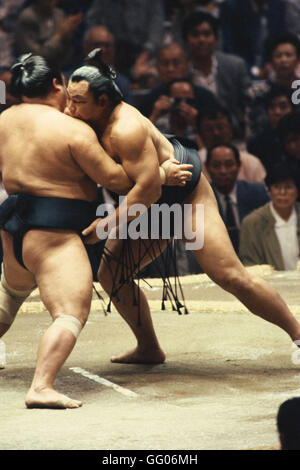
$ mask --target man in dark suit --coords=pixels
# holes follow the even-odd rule
[[[238,253],[240,225],[243,218],[255,209],[264,205],[270,200],[264,184],[260,183],[251,183],[237,179],[240,165],[240,157],[238,149],[234,146],[230,144],[217,144],[208,150],[206,166],[211,178],[211,184],[215,194],[218,204],[220,213],[226,226],[231,240],[236,251]]]
[[[218,20],[211,15],[203,12],[196,11],[187,16],[183,23],[183,36],[190,58],[190,70],[192,82],[196,85],[204,87],[211,91],[222,105],[231,110],[231,116],[235,128],[242,136],[244,131],[244,122],[245,100],[246,91],[250,84],[250,80],[244,60],[236,56],[217,51],[218,31],[219,26]]]

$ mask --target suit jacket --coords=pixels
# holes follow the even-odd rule
[[[241,180],[237,180],[237,202],[240,224],[244,218],[254,210],[266,204],[270,200],[264,184],[260,183],[252,183],[245,181]],[[230,237],[233,245],[238,254],[239,248],[239,238],[238,234],[229,232]],[[216,189],[213,183],[211,183],[212,188],[214,191],[217,201],[219,209],[220,215],[225,223],[225,215],[221,206],[219,198],[216,192]]]
[[[243,221],[240,233],[240,246],[239,253],[241,260],[244,264],[249,266],[252,265],[267,264],[272,266],[277,270],[285,270],[284,266],[282,254],[279,242],[275,230],[275,220],[270,208],[270,204],[269,203],[256,210],[251,214],[246,217]],[[295,207],[297,215],[298,237],[299,251],[300,249],[300,203],[296,203]]]
[[[215,55],[217,60],[218,67],[217,68],[217,84],[218,100],[231,112],[234,126],[237,129],[243,129],[245,118],[244,118],[246,99],[246,91],[251,84],[245,61],[239,57],[221,52],[217,51]]]
[[[260,183],[253,183],[242,180],[237,180],[237,200],[238,210],[240,222],[251,212],[256,209],[266,204],[270,199],[267,192],[264,184]],[[211,185],[214,191],[218,204],[220,214],[224,221],[224,215],[219,199],[215,190],[216,189],[213,183]]]

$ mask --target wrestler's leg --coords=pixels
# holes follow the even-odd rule
[[[165,355],[160,346],[153,325],[148,302],[144,293],[132,279],[128,283],[124,284],[118,293],[118,297],[113,297],[112,301],[117,310],[128,324],[137,339],[137,347],[125,353],[111,358],[111,362],[124,363],[150,363],[154,364],[163,363],[165,359]],[[114,260],[119,258],[123,242],[122,240],[107,240],[106,247],[112,255],[103,255],[98,274],[99,281],[106,292],[110,295],[114,285],[118,286],[121,273],[120,265]],[[141,268],[148,264],[163,251],[166,245],[165,241],[157,242],[157,246],[153,245],[152,240],[144,240],[142,246],[138,240],[134,241],[130,239],[132,259],[136,264],[139,257],[142,257]],[[140,308],[141,324],[138,324],[138,314]],[[140,305],[134,305],[134,298]],[[150,246],[151,248],[151,256],[148,252]],[[160,249],[158,249],[158,243],[160,243]]]
[[[92,291],[92,273],[86,251],[79,236],[70,231],[52,230],[34,230],[27,233],[23,242],[23,259],[26,266],[34,275],[40,291],[40,297],[54,320],[52,324],[46,331],[39,344],[35,374],[29,391],[26,398],[26,407],[43,407],[78,408],[82,403],[57,392],[53,387],[55,377],[74,347],[78,335],[86,321],[90,310]]]
[[[287,332],[294,341],[300,338],[300,325],[291,313],[286,304],[274,288],[264,280],[250,274],[245,268],[237,257],[231,244],[224,224],[219,214],[217,204],[212,189],[203,174],[197,187],[190,197],[185,202],[193,205],[192,220],[194,225],[193,230],[196,228],[196,216],[197,212],[196,207],[197,204],[204,204],[204,245],[202,249],[194,251],[194,255],[204,271],[210,278],[224,289],[237,297],[251,312],[272,323],[280,327]]]
[[[3,251],[3,263],[2,267],[3,271],[2,274],[0,300],[2,306],[2,301],[6,304],[7,310],[6,315],[2,313],[1,317],[6,317],[5,321],[0,321],[0,337],[2,337],[8,330],[12,324],[18,308],[20,308],[22,304],[36,285],[34,277],[31,273],[22,267],[17,261],[14,254],[13,243],[13,237],[8,233],[1,230],[1,236]]]

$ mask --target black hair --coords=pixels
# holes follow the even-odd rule
[[[184,19],[182,27],[182,36],[185,41],[189,33],[191,33],[194,28],[204,23],[208,23],[211,27],[213,31],[216,39],[218,35],[219,25],[217,18],[208,13],[199,11],[195,11],[191,13]]]
[[[282,33],[275,36],[272,36],[268,38],[265,45],[265,49],[266,59],[271,62],[274,51],[279,45],[289,43],[287,44],[291,44],[296,48],[297,56],[300,57],[300,42],[297,36],[291,33],[285,32],[287,33]]]
[[[282,450],[300,450],[300,397],[295,397],[284,401],[280,406],[277,415],[277,427],[278,431],[284,438],[282,442]]]
[[[218,143],[209,148],[207,151],[206,165],[209,165],[210,161],[212,157],[212,153],[216,148],[223,147],[230,149],[233,152],[235,160],[236,160],[237,164],[240,164],[241,160],[240,159],[240,153],[236,146],[232,145],[234,144],[226,143]]]
[[[298,182],[298,178],[293,169],[286,163],[282,163],[280,162],[271,167],[266,176],[265,181],[266,186],[269,188],[273,185],[279,183],[289,180],[292,180],[297,187]]]
[[[226,117],[231,124],[232,122],[230,112],[225,107],[218,103],[208,105],[200,108],[198,113],[196,125],[197,125],[197,129],[199,129],[201,125],[203,119],[207,118],[208,119],[216,119],[218,118],[220,114]]]
[[[273,100],[276,98],[283,96],[287,97],[290,103],[292,108],[294,108],[294,105],[291,98],[292,93],[290,88],[288,87],[278,85],[274,84],[264,98],[264,104],[266,109],[268,109],[271,105]]]
[[[63,77],[59,69],[49,63],[45,58],[28,53],[19,57],[10,70],[12,74],[10,89],[10,93],[15,97],[20,99],[23,96],[30,98],[41,97],[45,97],[51,90],[53,86],[53,79],[57,79],[59,84],[63,84]]]
[[[296,111],[288,114],[283,117],[279,122],[277,129],[277,134],[280,140],[281,144],[283,144],[284,146],[285,141],[289,134],[300,135],[300,112]]]
[[[74,71],[70,78],[72,82],[88,81],[89,85],[89,89],[93,94],[95,99],[99,98],[104,92],[115,105],[122,102],[123,96],[119,88],[115,83],[116,73],[111,67],[104,63],[101,57],[102,53],[101,49],[97,48],[90,52],[85,61],[87,64]]]
[[[194,85],[189,78],[177,78],[179,79],[174,79],[167,83],[165,87],[165,90],[168,95],[170,92],[171,87],[176,83],[187,83],[190,85],[195,92],[195,87]]]

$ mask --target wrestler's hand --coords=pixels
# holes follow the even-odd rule
[[[170,186],[186,186],[186,181],[190,181],[192,178],[192,174],[189,170],[193,169],[193,165],[189,164],[181,164],[175,159],[170,159],[163,163],[161,166],[164,170],[166,174],[166,178],[165,185]]]
[[[82,231],[82,234],[84,238],[84,240],[83,240],[85,244],[95,244],[99,242],[100,240],[97,235],[96,231],[98,223],[103,219],[99,218],[98,218],[88,227]]]

